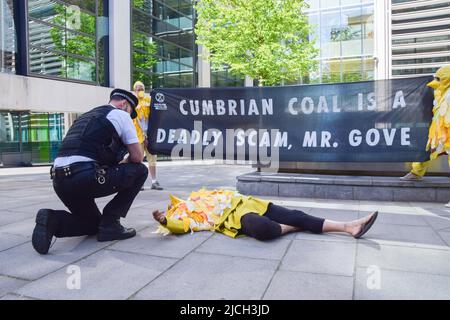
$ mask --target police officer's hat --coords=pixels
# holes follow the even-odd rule
[[[139,102],[137,97],[132,93],[126,90],[120,89],[115,89],[111,92],[110,99],[114,97],[118,97],[127,100],[130,104],[133,110],[131,114],[131,118],[134,119],[137,117],[136,107],[137,108]]]

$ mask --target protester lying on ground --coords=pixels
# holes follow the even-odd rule
[[[202,189],[196,192],[191,193],[187,201],[171,196],[171,202],[166,212],[154,211],[153,216],[155,220],[159,222],[160,226],[156,232],[164,235],[172,233],[177,234],[202,231],[215,231],[231,237],[248,236],[264,241],[274,239],[291,232],[307,231],[317,234],[329,232],[343,232],[349,234],[355,238],[361,238],[371,227],[377,218],[378,212],[373,213],[361,219],[347,222],[338,222],[315,217],[298,210],[293,210],[279,206],[267,201],[253,197],[243,196],[235,192],[226,190],[208,190]]]

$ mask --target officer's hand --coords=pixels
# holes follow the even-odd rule
[[[144,143],[145,147],[148,148],[148,140],[149,139],[145,138]]]

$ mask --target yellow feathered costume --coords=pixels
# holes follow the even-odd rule
[[[442,153],[450,154],[450,78],[450,66],[446,66],[438,70],[435,77],[435,80],[427,85],[435,90],[435,98],[433,112],[433,119],[429,131],[429,138],[427,146],[427,151],[432,150],[431,161],[438,157]]]
[[[428,86],[434,89],[434,96],[435,96],[433,112],[433,119],[429,129],[429,137],[427,145],[427,151],[431,151],[430,160],[422,163],[417,162],[412,164],[412,173],[417,176],[422,177],[424,176],[432,161],[442,154],[450,154],[450,74],[450,66],[445,66],[438,70],[435,76],[435,80],[429,83]],[[450,165],[450,156],[449,158],[449,167]]]
[[[136,111],[138,116],[133,121],[136,128],[138,138],[141,145],[145,140],[146,133],[143,132],[141,128],[140,122],[144,122],[144,120],[147,124],[150,116],[150,112],[151,100],[150,96],[146,95],[144,91],[141,91],[137,97],[139,101]],[[133,88],[135,91],[137,86],[141,86],[145,88],[144,84],[138,80],[134,85]]]
[[[170,233],[181,234],[190,232],[205,231],[213,231],[222,233],[233,238],[239,236],[239,231],[241,227],[240,219],[246,214],[253,213],[264,215],[267,211],[270,202],[255,198],[243,196],[233,191],[225,190],[211,190],[202,189],[191,193],[187,201],[182,200],[174,196],[170,196],[171,201],[166,214],[167,225],[160,225],[156,233],[158,233],[166,235]]]

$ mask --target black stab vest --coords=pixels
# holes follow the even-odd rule
[[[112,123],[107,119],[107,115],[116,108],[109,105],[105,105],[96,108],[84,114],[74,122],[63,141],[57,157],[81,156],[90,158],[103,165],[117,165],[123,158],[127,151],[127,149],[120,138]]]

